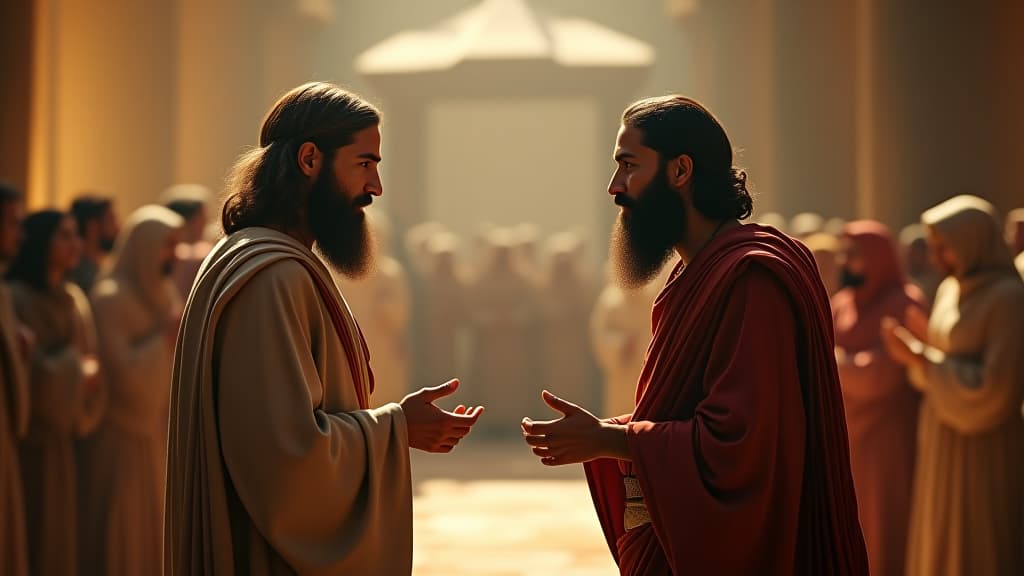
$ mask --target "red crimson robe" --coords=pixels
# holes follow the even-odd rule
[[[851,474],[845,417],[834,354],[834,338],[828,298],[808,249],[769,227],[745,225],[722,232],[699,253],[687,269],[677,270],[658,298],[653,309],[653,337],[638,384],[636,411],[618,421],[627,424],[631,464],[602,458],[584,465],[597,511],[612,553],[624,575],[742,574],[861,575],[869,571]],[[627,533],[623,527],[624,473],[637,476],[652,522]]]

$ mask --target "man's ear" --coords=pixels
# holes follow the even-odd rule
[[[309,178],[315,178],[319,171],[323,160],[323,155],[316,145],[312,142],[307,141],[300,145],[297,156],[298,165],[303,174]]]
[[[692,179],[693,164],[691,156],[683,154],[669,162],[667,171],[670,183],[677,188],[684,188]]]

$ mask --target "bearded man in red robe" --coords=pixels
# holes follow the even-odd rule
[[[652,280],[674,252],[681,258],[653,306],[651,343],[639,376],[634,413],[601,420],[581,407],[544,391],[544,400],[563,417],[545,422],[523,419],[524,438],[545,466],[583,463],[606,540],[623,575],[740,574],[859,575],[869,573],[852,480],[844,410],[834,354],[834,337],[827,295],[808,249],[771,227],[739,223],[753,211],[745,173],[734,167],[731,143],[717,119],[699,103],[679,95],[641,100],[625,110],[613,154],[617,167],[608,189],[621,209],[613,235],[613,257],[624,285],[638,287]]]

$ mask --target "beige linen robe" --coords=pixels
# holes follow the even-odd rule
[[[114,256],[114,266],[110,274],[99,281],[92,292],[99,346],[99,354],[108,398],[106,415],[88,444],[86,492],[89,496],[83,504],[82,564],[84,573],[112,575],[159,574],[161,562],[162,512],[168,402],[173,351],[167,334],[172,328],[176,299],[175,288],[161,270],[160,251],[171,233],[182,225],[181,217],[159,206],[146,206],[130,215]]]
[[[15,576],[28,575],[28,555],[24,508],[24,500],[18,446],[18,441],[27,434],[29,421],[30,403],[28,380],[17,333],[18,327],[9,289],[4,283],[0,282],[0,574]]]
[[[92,326],[87,300],[76,285],[67,284],[56,293],[38,291],[17,281],[10,286],[16,312],[22,322],[35,336],[30,368],[31,416],[28,435],[21,444],[21,467],[24,491],[30,572],[35,575],[76,575],[79,561],[78,514],[78,476],[75,460],[75,439],[87,415],[84,401],[86,396],[83,358],[94,351]]]
[[[178,343],[173,378],[165,524],[164,574],[250,574],[258,576],[274,574],[410,574],[412,563],[412,499],[406,422],[397,403],[366,410],[369,376],[366,355],[355,323],[323,264],[307,248],[290,237],[265,228],[247,228],[228,237],[216,247],[204,265],[188,303]]]
[[[1020,417],[1024,391],[1024,284],[1014,271],[1007,248],[1000,235],[989,204],[973,197],[957,197],[926,212],[923,218],[953,250],[957,261],[955,273],[940,285],[928,326],[929,361],[923,370],[911,369],[911,381],[924,393],[919,421],[917,462],[907,557],[908,576],[962,575],[981,576],[1024,574],[1024,548],[1022,544],[1024,509],[1024,422]]]

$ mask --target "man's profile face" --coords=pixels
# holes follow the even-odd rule
[[[614,154],[616,165],[608,190],[617,205],[621,207],[612,236],[612,255],[620,284],[630,288],[638,288],[650,282],[659,272],[671,255],[674,247],[686,236],[686,205],[680,192],[670,185],[665,162],[656,151],[644,145],[641,132],[634,127],[622,126],[618,132]]]
[[[6,262],[12,260],[16,255],[20,245],[22,237],[21,223],[22,217],[22,210],[21,205],[17,202],[0,202],[0,261]]]
[[[309,210],[309,224],[320,253],[334,267],[347,276],[357,277],[367,272],[372,265],[373,241],[365,219],[364,208],[372,203],[374,197],[383,194],[379,172],[381,137],[378,125],[355,132],[352,143],[335,150],[330,162],[324,163],[310,191]]]

